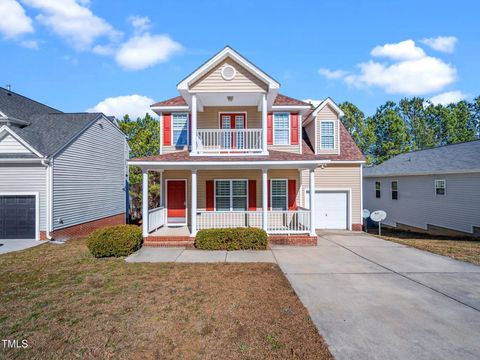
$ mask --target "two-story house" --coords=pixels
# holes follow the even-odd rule
[[[208,228],[243,227],[258,227],[267,230],[271,243],[294,244],[316,244],[316,229],[361,229],[361,192],[363,156],[340,121],[343,112],[329,97],[315,108],[305,102],[280,94],[280,83],[231,48],[226,47],[176,85],[180,96],[153,104],[151,108],[160,116],[161,130],[161,143],[158,155],[130,160],[130,165],[141,166],[143,173],[143,231],[146,245],[181,245],[191,243],[198,230]],[[148,171],[161,171],[161,193],[159,207],[148,210]]]

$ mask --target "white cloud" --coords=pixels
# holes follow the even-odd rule
[[[37,50],[39,49],[39,45],[37,41],[35,40],[25,40],[20,42],[21,46],[25,47],[26,48]]]
[[[431,38],[425,38],[421,40],[421,43],[425,44],[435,50],[442,52],[448,53],[452,53],[454,52],[455,46],[458,40],[456,37],[452,36],[437,36],[439,37]]]
[[[320,68],[318,71],[320,75],[321,75],[328,79],[336,79],[343,78],[346,74],[347,76],[348,72],[341,70],[332,70],[325,68]]]
[[[128,70],[141,70],[169,60],[171,56],[182,50],[182,46],[173,40],[167,35],[151,35],[148,33],[134,36],[120,46],[115,56],[115,59],[119,65]]]
[[[98,55],[106,56],[114,54],[115,50],[115,49],[112,44],[107,44],[109,45],[96,45],[92,48],[92,52]]]
[[[26,15],[24,8],[15,0],[0,0],[0,12],[1,16],[0,25],[0,33],[6,38],[14,38],[27,33],[33,33],[34,29],[32,23],[32,19]]]
[[[312,105],[316,108],[322,101],[323,103],[323,100],[313,99],[303,99],[305,100],[301,100],[303,101],[307,103],[313,104]]]
[[[395,60],[402,60],[417,59],[425,57],[425,52],[421,48],[416,46],[414,41],[409,39],[398,43],[388,43],[380,46],[376,46],[371,52],[371,55],[377,57],[386,57]]]
[[[145,16],[146,17],[136,16],[131,16],[127,19],[131,24],[133,26],[134,30],[137,34],[139,33],[143,33],[150,28],[151,24],[151,22],[149,18]]]
[[[145,96],[135,94],[129,95],[106,98],[93,107],[87,110],[90,112],[102,112],[108,116],[112,115],[121,120],[125,114],[129,115],[131,119],[136,119],[139,117],[144,117],[147,112],[151,115],[155,115],[150,109],[150,105],[154,103],[154,100]]]
[[[76,49],[81,50],[89,49],[96,40],[101,37],[107,37],[112,40],[118,38],[119,34],[108,22],[92,13],[88,6],[90,1],[60,0],[22,0],[25,4],[38,10],[40,14],[36,16],[36,19],[63,38]]]
[[[434,104],[435,105],[439,104],[444,105],[448,105],[452,103],[456,103],[467,98],[467,94],[464,93],[460,91],[448,91],[450,92],[445,92],[434,96],[430,98],[430,102]]]

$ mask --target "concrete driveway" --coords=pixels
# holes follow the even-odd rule
[[[320,234],[319,245],[314,248],[274,247],[273,252],[277,261],[306,307],[320,332],[324,337],[337,360],[348,359],[480,359],[480,267],[383,240],[360,233],[342,232],[325,232]]]
[[[0,244],[2,244],[0,247],[0,254],[2,254],[21,250],[40,245],[46,242],[33,240],[19,239],[7,239],[5,240],[0,240]]]

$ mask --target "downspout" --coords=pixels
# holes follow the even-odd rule
[[[53,176],[53,161],[45,158],[41,160],[41,164],[46,167],[47,174],[46,189],[46,237],[48,240],[52,240],[51,232],[52,224],[52,206]]]

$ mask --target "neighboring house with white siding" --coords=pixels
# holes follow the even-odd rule
[[[129,164],[143,169],[143,231],[146,245],[191,245],[198,230],[208,228],[257,227],[266,229],[271,243],[304,244],[316,244],[316,229],[361,230],[361,167],[365,159],[340,121],[343,113],[329,97],[314,109],[311,104],[280,94],[280,84],[270,76],[230,47],[226,46],[177,85],[179,96],[153,104],[151,108],[160,116],[160,147],[158,155],[130,160]],[[159,206],[149,210],[147,202],[149,170],[161,172],[161,192]]]
[[[113,120],[100,113],[65,113],[0,87],[0,239],[58,239],[85,234],[93,229],[104,225],[125,223],[126,205],[128,144],[125,137]]]
[[[480,236],[480,140],[468,142],[401,154],[394,157],[377,166],[369,167],[363,169],[364,185],[364,207],[371,211],[378,210],[385,210],[387,214],[384,224],[402,229],[444,235],[467,235]]]

